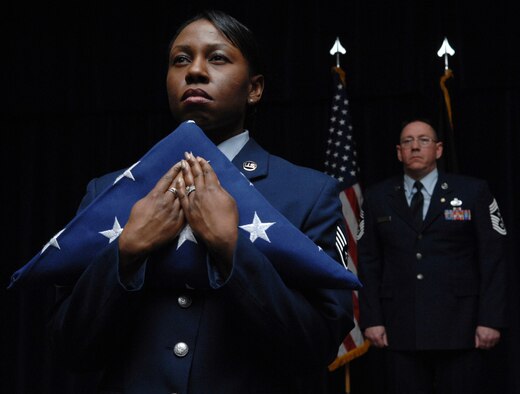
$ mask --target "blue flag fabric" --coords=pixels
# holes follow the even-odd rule
[[[146,195],[169,168],[184,157],[184,152],[191,152],[210,161],[222,185],[237,201],[239,213],[239,231],[244,233],[249,239],[272,263],[282,278],[289,286],[302,288],[311,287],[356,289],[361,286],[356,276],[333,259],[275,209],[205,135],[193,121],[186,121],[158,143],[136,163],[121,174],[110,187],[105,190],[58,233],[25,265],[13,274],[9,289],[34,284],[71,284],[76,280],[96,255],[110,243],[116,241],[128,219],[133,204]],[[161,254],[159,262],[154,262],[156,274],[164,279],[182,278],[185,283],[207,283],[206,257],[205,247],[198,242],[187,225],[174,243]]]

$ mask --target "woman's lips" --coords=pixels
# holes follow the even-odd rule
[[[198,104],[210,102],[211,100],[201,96],[191,96],[183,100],[184,103],[189,104]]]
[[[202,89],[188,89],[183,95],[180,100],[186,103],[198,104],[205,103],[212,101],[212,97],[205,91]]]

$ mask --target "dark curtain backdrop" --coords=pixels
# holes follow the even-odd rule
[[[507,254],[510,325],[499,347],[487,354],[492,362],[488,372],[488,393],[520,393],[519,288],[518,250],[520,217],[519,208],[520,104],[519,24],[511,1],[381,1],[351,0],[294,2],[245,0],[212,2],[119,2],[70,2],[59,6],[49,2],[4,4],[2,16],[2,100],[1,113],[3,260],[1,267],[1,393],[80,393],[86,385],[75,386],[51,358],[44,326],[54,296],[48,288],[35,288],[23,293],[5,291],[10,275],[36,254],[44,244],[72,218],[90,178],[130,165],[175,126],[168,112],[165,88],[168,43],[178,24],[199,9],[213,5],[231,13],[255,31],[263,48],[267,86],[254,134],[264,147],[297,163],[322,170],[331,95],[331,68],[336,62],[329,52],[337,35],[348,52],[339,59],[346,73],[352,118],[359,151],[362,185],[366,187],[401,170],[394,153],[400,122],[413,116],[439,117],[441,95],[438,81],[444,70],[444,61],[436,55],[445,35],[456,52],[448,61],[455,75],[450,85],[455,127],[455,145],[461,173],[486,179],[498,201],[509,233]],[[372,351],[351,363],[353,394],[380,393],[380,353]],[[332,375],[341,382],[342,369]]]

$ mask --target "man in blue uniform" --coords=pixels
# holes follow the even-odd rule
[[[436,163],[443,153],[443,146],[429,122],[415,119],[403,127],[397,147],[397,158],[403,163],[404,175],[389,179],[366,190],[359,235],[359,274],[364,287],[360,292],[360,323],[366,337],[377,347],[386,349],[386,361],[389,393],[477,393],[479,388],[478,379],[482,365],[482,351],[494,347],[500,340],[500,330],[505,324],[505,274],[503,247],[506,230],[496,202],[484,181],[468,177],[448,174],[438,171]]]

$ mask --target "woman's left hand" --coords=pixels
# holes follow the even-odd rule
[[[233,254],[238,236],[238,211],[235,199],[222,187],[216,174],[208,161],[200,157],[195,158],[191,153],[185,153],[185,159],[182,163],[182,171],[183,177],[177,181],[178,196],[186,219],[194,234],[205,243],[210,253],[215,259],[226,274],[230,273]]]

